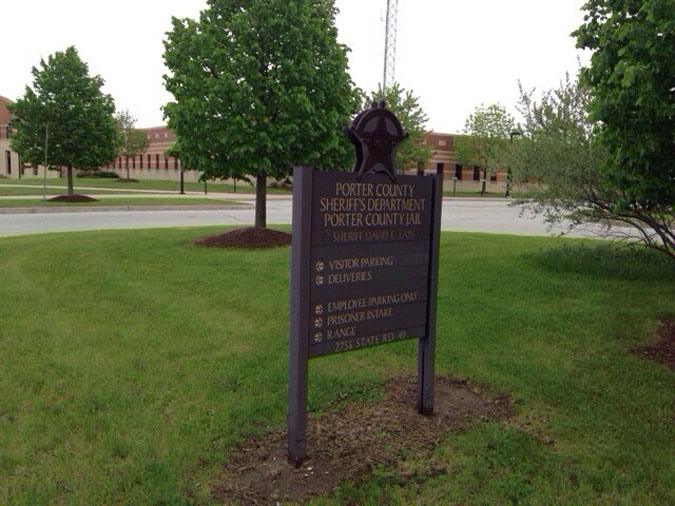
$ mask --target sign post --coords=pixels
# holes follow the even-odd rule
[[[298,466],[306,456],[305,435],[308,361],[312,358],[414,338],[418,339],[417,411],[425,415],[433,414],[435,330],[439,240],[442,197],[442,180],[440,176],[394,176],[391,158],[394,145],[405,137],[394,115],[381,104],[358,115],[350,128],[354,141],[362,143],[354,172],[319,171],[311,167],[295,167],[293,177],[293,206],[290,301],[288,393],[288,460]]]
[[[307,278],[310,267],[311,208],[308,204],[311,200],[312,178],[314,171],[311,167],[295,167],[293,178],[292,241],[291,247],[290,288],[289,348],[288,379],[288,459],[298,466],[305,457],[305,440],[309,328],[307,324],[309,317],[309,283]]]

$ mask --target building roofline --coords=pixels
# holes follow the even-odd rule
[[[451,136],[461,136],[466,134],[457,133],[453,133],[437,132],[432,130],[427,132],[427,135],[432,135]]]

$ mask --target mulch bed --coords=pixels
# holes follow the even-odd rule
[[[291,241],[291,235],[287,233],[266,228],[259,228],[251,227],[249,228],[239,229],[212,236],[196,239],[193,244],[200,246],[228,248],[270,248],[290,245]]]
[[[115,182],[122,183],[134,183],[138,182],[138,180],[133,178],[119,178],[115,179]]]
[[[659,331],[659,340],[652,344],[641,347],[632,348],[631,352],[639,355],[643,355],[655,361],[667,364],[673,370],[675,370],[675,319],[667,319],[663,321]]]
[[[258,437],[250,437],[242,443],[224,465],[224,472],[219,484],[214,491],[214,499],[222,503],[246,505],[267,505],[288,502],[301,504],[312,498],[328,494],[342,481],[358,482],[374,468],[380,466],[394,468],[399,483],[450,472],[444,465],[433,458],[433,449],[452,432],[489,419],[504,419],[510,415],[510,400],[508,396],[490,398],[464,378],[437,377],[435,385],[435,414],[429,417],[418,415],[415,408],[415,379],[408,377],[399,377],[382,386],[382,395],[379,400],[342,403],[309,418],[306,437],[308,459],[298,468],[288,464],[285,453],[286,431],[281,429]],[[411,462],[412,466],[403,467],[406,462]]]
[[[78,194],[72,195],[60,195],[52,198],[47,201],[52,202],[72,202],[76,203],[87,202],[93,202],[98,201],[97,199],[90,197],[86,195]]]

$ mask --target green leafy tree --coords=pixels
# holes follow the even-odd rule
[[[384,98],[388,109],[392,111],[400,121],[404,131],[409,136],[398,147],[395,153],[394,161],[396,169],[404,169],[416,167],[418,163],[426,163],[430,156],[430,150],[424,143],[427,131],[426,124],[429,119],[419,103],[419,98],[414,96],[413,91],[403,89],[397,82],[386,88],[383,93],[381,89],[372,92],[369,97],[364,97],[364,108]]]
[[[358,96],[347,70],[347,47],[337,43],[336,10],[333,0],[210,0],[199,20],[173,18],[173,28],[165,42],[165,62],[170,71],[165,77],[165,87],[176,99],[165,106],[164,111],[169,126],[177,136],[177,147],[183,163],[204,173],[206,177],[243,179],[248,176],[256,177],[256,227],[266,227],[266,177],[281,179],[290,176],[293,164],[310,164],[322,167],[339,167],[348,165],[352,150],[341,130],[358,107]]]
[[[89,76],[87,64],[82,61],[74,47],[70,47],[63,52],[57,52],[49,57],[47,62],[41,59],[40,68],[33,67],[33,87],[27,86],[24,95],[8,107],[15,117],[13,124],[15,132],[11,139],[11,146],[24,160],[34,166],[40,165],[44,161],[45,129],[49,128],[48,166],[53,167],[67,167],[68,194],[73,196],[73,168],[95,170],[111,162],[117,155],[120,140],[114,117],[115,108],[112,96],[100,92],[104,82],[100,76]]]
[[[549,224],[566,224],[573,228],[585,228],[589,232],[607,238],[637,240],[674,258],[675,249],[672,237],[674,223],[672,212],[660,207],[627,206],[623,204],[625,193],[615,180],[607,179],[605,168],[611,156],[595,136],[596,125],[587,114],[590,98],[588,87],[571,80],[568,75],[558,88],[548,91],[537,100],[532,91],[521,91],[518,109],[524,119],[522,136],[515,139],[507,162],[513,167],[516,183],[527,185],[528,199],[517,202],[536,213],[542,214]]]
[[[594,125],[597,143],[608,153],[603,165],[604,182],[621,192],[615,203],[617,212],[657,211],[671,217],[675,200],[675,0],[588,0],[583,8],[586,12],[585,22],[575,33],[578,47],[593,50],[590,66],[581,70],[581,78],[590,91],[589,109]],[[673,235],[662,229],[666,239],[673,240]]]
[[[476,108],[466,121],[464,131],[465,135],[456,137],[453,142],[457,160],[464,165],[471,165],[480,167],[482,174],[482,186],[481,191],[484,195],[486,187],[486,181],[490,175],[505,168],[511,133],[515,130],[516,126],[514,119],[502,105],[492,104],[488,106],[482,105]]]
[[[126,109],[121,111],[116,115],[116,119],[121,139],[120,153],[125,158],[126,164],[127,179],[130,179],[130,174],[128,158],[137,156],[143,153],[147,150],[149,143],[147,135],[144,131],[135,128],[136,118]]]

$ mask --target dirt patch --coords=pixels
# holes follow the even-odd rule
[[[260,437],[250,437],[243,442],[224,465],[224,474],[214,493],[214,498],[221,503],[247,505],[267,505],[288,502],[301,504],[311,498],[330,493],[342,480],[358,481],[364,477],[376,466],[386,466],[400,469],[403,480],[411,472],[402,470],[403,463],[412,459],[424,462],[423,475],[428,476],[446,473],[447,469],[430,458],[434,447],[452,431],[464,428],[479,421],[506,418],[509,414],[510,402],[508,396],[491,399],[465,379],[437,377],[435,387],[435,414],[429,417],[418,415],[415,408],[415,383],[411,377],[400,377],[382,386],[382,397],[376,401],[349,402],[309,417],[306,438],[309,459],[296,469],[287,462],[285,452],[286,429],[280,429]],[[420,472],[416,471],[410,478],[419,476]]]
[[[196,239],[193,244],[200,246],[228,248],[268,248],[291,245],[291,235],[287,233],[266,228],[259,228],[251,227],[249,228],[239,229],[212,236]]]
[[[72,195],[60,195],[52,198],[47,201],[52,202],[69,202],[73,203],[90,202],[96,202],[97,199],[90,197],[86,195],[78,194]]]
[[[639,355],[643,355],[655,361],[667,364],[673,370],[675,370],[675,319],[668,319],[663,321],[659,331],[659,339],[655,343],[641,347],[636,347],[631,349],[632,352]]]
[[[132,178],[117,178],[115,181],[115,182],[120,183],[135,183],[140,182],[136,179]]]

